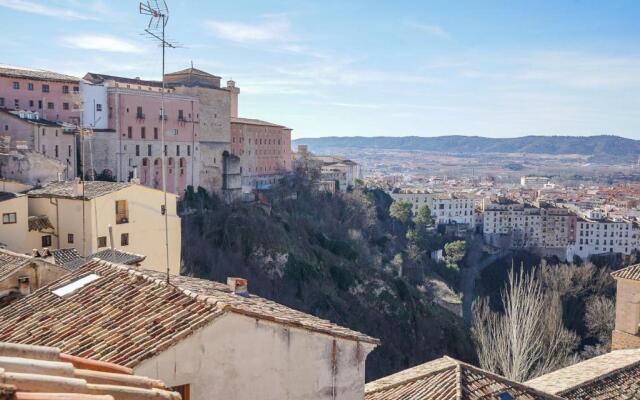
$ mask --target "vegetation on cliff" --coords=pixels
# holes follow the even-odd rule
[[[350,193],[334,195],[315,191],[303,176],[297,176],[280,189],[261,195],[259,201],[228,206],[202,192],[189,192],[181,206],[183,226],[183,273],[224,282],[227,276],[242,276],[248,279],[250,292],[382,339],[382,345],[371,354],[367,361],[367,380],[371,380],[446,354],[467,361],[475,361],[475,355],[468,329],[459,317],[436,304],[431,296],[417,283],[429,262],[426,252],[435,245],[444,245],[436,233],[429,231],[430,220],[400,221],[390,216],[391,198],[382,191],[357,187]],[[461,243],[452,247],[459,262]]]

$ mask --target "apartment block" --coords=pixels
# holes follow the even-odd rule
[[[412,204],[412,210],[415,215],[422,206],[426,205],[430,208],[432,217],[437,225],[444,224],[464,224],[470,227],[474,227],[476,223],[475,200],[472,196],[465,196],[452,193],[434,193],[423,190],[402,190],[389,193],[394,200],[405,200]]]
[[[49,71],[12,66],[0,65],[0,109],[21,110],[39,113],[41,118],[50,121],[71,123],[77,125],[80,119],[80,78]]]

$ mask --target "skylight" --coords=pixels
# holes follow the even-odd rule
[[[70,294],[80,289],[90,283],[100,278],[100,276],[94,273],[88,275],[74,281],[53,291],[52,293],[58,296],[62,297]]]

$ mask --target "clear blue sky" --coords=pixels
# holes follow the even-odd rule
[[[640,1],[489,1],[373,1],[369,0],[275,1],[261,0],[207,1],[169,0],[172,15],[168,28],[171,37],[185,46],[168,53],[168,70],[186,68],[192,59],[196,67],[237,81],[241,88],[240,115],[286,124],[294,129],[294,138],[334,135],[424,135],[462,134],[507,137],[528,134],[615,134],[640,139]],[[158,49],[140,35],[147,21],[137,13],[137,0],[0,0],[0,63],[45,68],[81,76],[88,71],[159,79]]]

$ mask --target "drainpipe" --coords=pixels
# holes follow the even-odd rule
[[[111,249],[114,250],[114,243],[113,232],[112,225],[110,224],[108,224],[108,228],[110,244]]]

